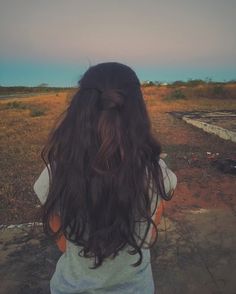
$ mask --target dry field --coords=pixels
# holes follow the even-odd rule
[[[215,110],[236,110],[236,101],[235,97],[217,98],[194,97],[188,88],[187,99],[165,99],[174,90],[164,87],[143,87],[145,101],[152,121],[153,130],[163,147],[163,151],[168,154],[166,159],[168,163],[178,176],[179,182],[174,199],[168,204],[167,209],[168,214],[175,216],[182,210],[190,206],[195,207],[229,207],[236,212],[236,201],[234,197],[234,186],[235,176],[223,174],[212,167],[206,156],[206,152],[219,153],[222,158],[236,157],[235,144],[205,133],[171,116],[168,112],[174,111]],[[0,160],[1,166],[0,180],[1,184],[0,189],[0,224],[18,223],[34,221],[39,219],[39,205],[32,188],[34,182],[45,165],[40,158],[40,152],[56,119],[64,110],[68,102],[68,92],[60,92],[24,98],[0,100]]]
[[[152,251],[152,264],[154,280],[158,293],[163,294],[199,293],[206,294],[235,294],[236,285],[235,278],[236,254],[235,248],[236,240],[235,230],[236,218],[235,175],[225,174],[213,167],[207,152],[218,153],[220,158],[236,158],[235,144],[204,132],[168,114],[173,111],[193,111],[236,110],[236,88],[231,88],[231,94],[223,97],[205,97],[206,89],[199,88],[195,91],[181,88],[187,97],[183,98],[180,94],[171,96],[173,89],[162,87],[143,87],[143,93],[152,123],[152,130],[162,144],[164,152],[168,154],[166,161],[177,175],[178,179],[178,185],[173,199],[167,203],[165,213],[166,217],[159,229],[159,236],[158,241]],[[27,98],[0,100],[0,184],[0,224],[15,224],[39,220],[39,202],[34,194],[32,186],[44,166],[40,156],[40,152],[56,119],[65,109],[68,99],[68,92],[42,95]],[[2,229],[0,233],[0,260],[1,294],[49,294],[49,282],[60,254],[55,245],[42,234],[41,228],[27,228],[23,227],[19,229]]]

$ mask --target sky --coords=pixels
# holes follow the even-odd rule
[[[35,86],[42,83],[46,83],[52,86],[75,86],[81,75],[91,66],[101,62],[114,61],[126,64],[133,68],[141,81],[148,80],[167,82],[181,80],[210,78],[217,81],[224,81],[236,79],[236,0],[111,0],[0,0],[0,86],[20,85]]]

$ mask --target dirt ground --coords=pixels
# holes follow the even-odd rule
[[[236,294],[236,236],[235,232],[236,218],[235,175],[223,173],[212,164],[212,158],[209,153],[214,154],[223,159],[229,158],[236,159],[236,152],[235,143],[223,140],[214,135],[208,134],[168,114],[173,111],[198,111],[236,110],[236,99],[219,100],[203,99],[192,99],[167,102],[163,100],[166,90],[157,90],[153,88],[144,88],[144,95],[152,122],[153,131],[163,146],[163,152],[167,153],[166,162],[177,175],[178,183],[174,198],[166,204],[165,217],[159,231],[159,239],[152,251],[152,264],[155,283],[159,294],[186,293],[193,294],[197,293],[208,294],[222,293],[227,294]],[[48,133],[56,117],[66,107],[66,94],[55,96],[51,94],[42,97],[24,98],[24,103],[43,105],[48,108],[46,115],[32,118],[28,114],[27,109],[21,110],[1,110],[0,128],[1,132],[0,151],[1,170],[0,179],[4,184],[1,188],[0,213],[0,224],[14,224],[39,220],[39,204],[32,190],[32,186],[43,167],[39,153]],[[40,228],[1,229],[0,242],[0,272],[1,286],[0,293],[48,293],[48,282],[54,269],[59,253],[53,244],[46,240]]]
[[[180,212],[178,220],[163,219],[159,229],[159,234],[158,243],[151,251],[153,275],[157,293],[164,294],[200,293],[205,294],[236,294],[235,270],[236,266],[236,253],[235,246],[236,242],[235,225],[235,216],[230,210],[216,209],[199,209],[193,208],[192,210],[188,209]],[[42,233],[41,227],[30,228],[24,227],[23,228],[2,230],[1,235],[1,251],[0,255],[1,265],[0,269],[1,285],[0,293],[5,294],[49,294],[49,280],[53,273],[55,266],[60,254],[54,244],[47,240]]]

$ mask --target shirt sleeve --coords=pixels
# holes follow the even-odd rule
[[[174,189],[176,188],[177,184],[177,178],[174,172],[173,172],[169,169],[164,161],[165,160],[160,159],[159,162],[163,174],[164,186],[166,194],[168,194],[173,195]],[[160,224],[164,209],[164,200],[160,197],[158,197],[157,206],[155,212],[152,216],[152,219],[157,226]],[[151,225],[149,240],[154,240],[155,238],[155,234],[156,232],[153,225]]]
[[[170,193],[176,188],[177,184],[177,178],[174,172],[169,169],[163,159],[160,159],[159,162],[163,175],[164,185],[165,190],[166,194],[168,194]]]
[[[36,181],[33,186],[34,191],[39,199],[42,205],[43,204],[47,201],[46,200],[48,195],[49,189],[49,176],[47,167],[45,167]],[[48,164],[49,170],[50,168]]]

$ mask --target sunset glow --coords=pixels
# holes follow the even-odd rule
[[[141,80],[152,80],[169,81],[194,78],[204,78],[209,77],[216,80],[228,80],[236,78],[236,36],[235,32],[236,22],[236,1],[232,0],[221,1],[217,0],[196,1],[190,0],[173,1],[169,0],[127,1],[101,0],[97,1],[65,0],[38,1],[16,0],[0,1],[0,37],[1,41],[0,54],[0,85],[36,85],[42,82],[60,86],[70,86],[75,84],[79,77],[90,65],[105,61],[117,61],[125,63],[134,68]]]

